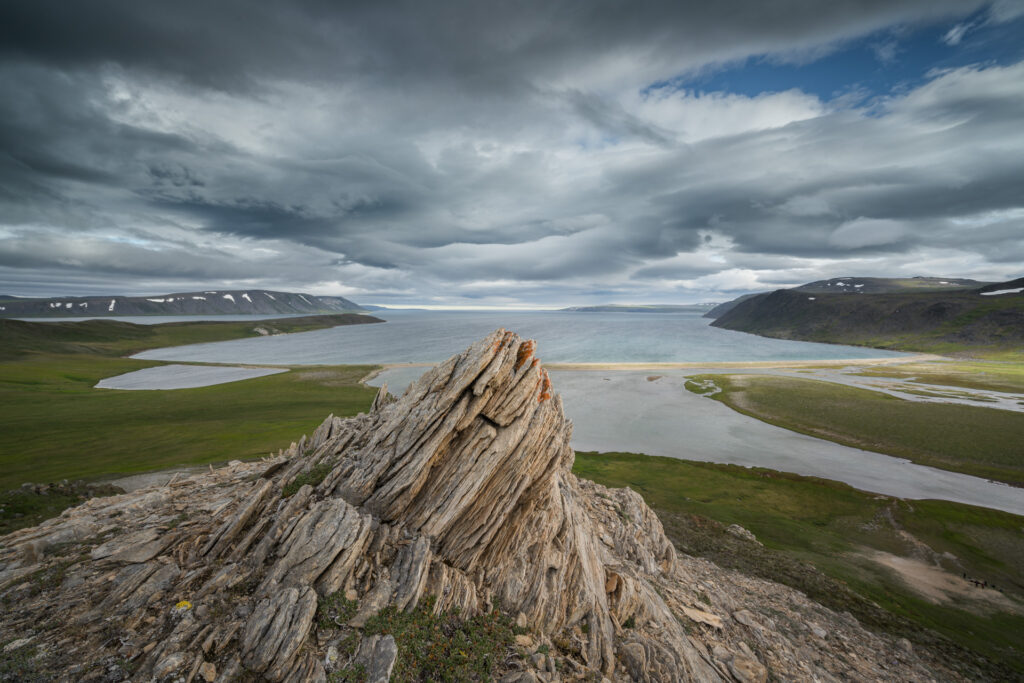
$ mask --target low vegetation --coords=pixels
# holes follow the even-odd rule
[[[950,386],[1021,394],[1024,398],[1024,362],[998,361],[951,361],[947,362],[915,363],[874,367],[855,374],[868,376],[904,379],[911,382],[930,385]]]
[[[376,391],[359,383],[373,366],[349,366],[300,370],[214,386],[168,391],[125,391],[93,389],[98,380],[154,364],[149,362],[91,356],[38,354],[23,362],[0,364],[0,403],[4,411],[4,428],[0,433],[0,490],[14,488],[27,481],[44,482],[148,471],[257,457],[287,446],[297,434],[311,433],[330,412],[343,417],[367,410]]]
[[[1008,359],[1024,360],[1024,295],[983,296],[978,289],[932,291],[911,289],[864,294],[808,292],[798,288],[761,294],[736,303],[713,322],[713,326],[771,337],[819,342],[860,345],[879,348]],[[991,285],[985,289],[1012,288],[1019,285],[1017,280],[1000,285]]]
[[[710,559],[723,566],[790,585],[834,610],[850,612],[869,627],[906,638],[964,663],[968,677],[1015,678],[1024,671],[1024,519],[1011,514],[942,501],[905,501],[863,492],[840,483],[768,470],[620,453],[577,453],[574,473],[610,487],[627,486],[641,494],[662,519],[666,532],[681,551]],[[923,596],[915,586],[872,559],[872,551],[921,558],[928,564],[944,567],[950,577],[962,581],[964,591],[936,604]],[[762,546],[729,533],[727,526],[735,523],[753,532]],[[977,587],[961,578],[965,575],[999,589]],[[1007,612],[993,605],[1009,604]]]
[[[337,314],[251,321],[195,321],[142,325],[107,319],[98,319],[74,322],[34,322],[0,318],[0,362],[28,357],[44,353],[59,354],[82,354],[102,356],[124,356],[150,349],[262,336],[260,329],[266,334],[293,333],[323,329],[344,325],[383,322],[375,317],[358,314]]]
[[[289,372],[220,385],[170,391],[123,391],[94,389],[98,380],[163,363],[117,357],[151,347],[254,336],[254,322],[198,322],[147,326],[104,320],[69,323],[27,323],[15,320],[0,320],[0,401],[4,425],[0,433],[0,491],[16,489],[26,482],[54,482],[126,474],[263,456],[288,445],[298,434],[311,433],[328,413],[346,417],[368,409],[376,391],[360,382],[375,366],[334,366],[294,368]],[[78,502],[77,495],[64,496],[58,491],[28,495],[23,489],[0,496],[0,533],[31,524]],[[286,332],[335,326],[348,315],[258,321],[259,326]]]
[[[474,617],[463,617],[457,612],[434,614],[435,599],[430,595],[408,612],[389,606],[366,623],[365,633],[391,635],[395,638],[399,650],[391,680],[401,682],[424,681],[456,681],[489,680],[514,644],[516,627],[509,617],[497,609]]]
[[[490,681],[509,653],[514,651],[514,636],[521,632],[507,615],[497,609],[472,617],[464,617],[458,611],[435,613],[436,597],[427,595],[415,608],[405,611],[389,606],[368,620],[361,632],[348,626],[347,622],[356,614],[357,604],[338,593],[320,599],[317,614],[317,628],[324,636],[336,639],[338,651],[338,669],[330,674],[329,680],[333,683],[366,681],[366,669],[352,661],[362,635],[391,635],[395,640],[398,652],[390,680],[400,682],[433,681]]]
[[[916,402],[873,391],[823,381],[763,375],[700,375],[692,378],[693,384],[687,386],[699,393],[707,393],[696,384],[710,381],[721,390],[708,396],[740,412],[778,426],[850,446],[906,458],[917,463],[1001,481],[1015,485],[1024,485],[1024,468],[1019,444],[1024,443],[1024,414],[978,406]]]
[[[20,487],[14,490],[0,491],[0,536],[19,528],[35,525],[44,520],[55,516],[67,508],[79,504],[92,497],[115,494],[123,491],[113,486],[76,481],[67,483],[62,482],[54,485],[36,485]]]

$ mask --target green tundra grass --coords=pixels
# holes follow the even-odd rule
[[[1003,512],[940,501],[904,501],[859,491],[841,483],[766,470],[619,453],[577,453],[574,473],[610,487],[627,486],[640,493],[656,512],[676,546],[689,554],[707,557],[720,565],[790,585],[836,611],[849,611],[868,627],[900,636],[940,653],[948,661],[962,661],[968,678],[1014,679],[1024,674],[1024,518]],[[956,579],[964,574],[1000,587],[1013,609],[1006,611],[958,597],[937,605],[924,598],[890,570],[869,559],[870,550],[906,556],[921,552],[920,542],[933,551],[927,562],[937,562]],[[764,548],[725,532],[728,524],[738,524],[754,532]],[[994,589],[978,589],[981,598],[994,596]]]
[[[906,458],[917,463],[1024,486],[1024,413],[975,406],[916,402],[869,390],[816,380],[760,375],[696,375],[686,387],[697,393],[706,393],[696,382],[711,381],[723,390],[711,396],[742,413],[781,427],[855,447]]]
[[[311,432],[329,414],[348,416],[368,409],[376,391],[360,382],[375,366],[296,367],[285,373],[213,386],[169,391],[126,391],[94,389],[100,379],[164,363],[117,357],[151,347],[259,336],[254,327],[284,331],[300,331],[364,322],[368,316],[334,315],[249,322],[191,322],[144,326],[108,320],[47,323],[0,320],[0,408],[4,422],[0,434],[0,491],[16,488],[25,482],[46,483],[67,479],[92,480],[110,476],[258,457],[288,446],[291,441]],[[39,497],[0,493],[0,534],[56,513],[76,500],[40,501]]]
[[[997,391],[1020,394],[1024,400],[1024,362],[996,361],[952,361],[944,362],[911,363],[871,368],[855,374],[863,376],[905,379],[916,383]]]

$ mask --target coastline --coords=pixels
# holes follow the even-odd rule
[[[924,353],[895,357],[890,356],[873,358],[802,360],[744,361],[680,362],[602,362],[544,363],[544,367],[550,370],[570,370],[593,371],[628,370],[714,369],[756,369],[865,366],[956,360],[945,356]],[[431,368],[437,363],[421,362],[402,362],[400,363],[381,363],[379,369],[366,376],[362,381],[367,382],[386,370],[402,368]]]

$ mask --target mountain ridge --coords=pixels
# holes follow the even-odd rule
[[[831,281],[822,281],[795,288],[759,294],[738,302],[712,322],[712,326],[778,338],[898,349],[943,352],[979,350],[1011,350],[1024,344],[1024,278],[998,283],[982,283],[978,288],[961,285],[948,289],[902,289],[870,292],[855,278],[841,278],[847,283],[837,291],[829,291]]]
[[[105,296],[26,298],[0,298],[0,317],[99,317],[165,315],[227,315],[234,314],[275,315],[353,312],[364,310],[357,304],[341,296],[325,296],[258,289],[223,289],[144,296]]]

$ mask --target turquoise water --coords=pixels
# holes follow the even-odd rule
[[[152,350],[137,354],[138,358],[183,361],[280,364],[431,363],[442,361],[501,326],[538,341],[538,355],[547,363],[594,362],[704,362],[845,359],[890,357],[902,354],[874,349],[773,339],[710,327],[710,321],[695,313],[652,314],[642,313],[592,313],[549,311],[377,311],[373,315],[385,319],[385,323],[345,326],[312,332]]]

